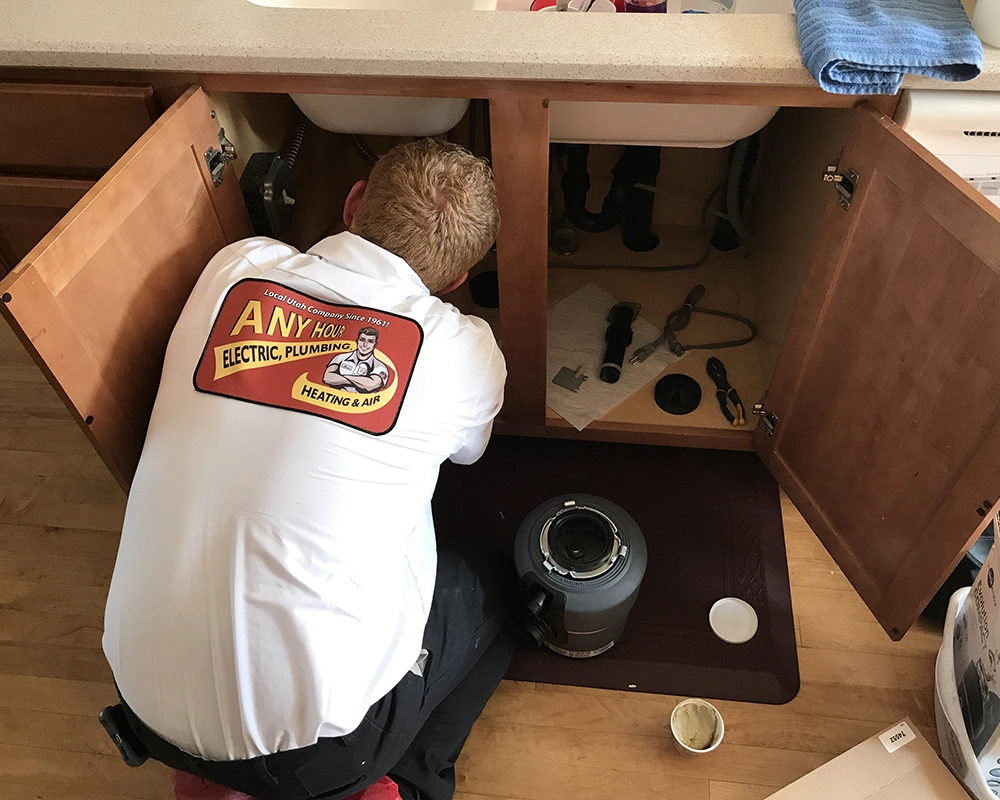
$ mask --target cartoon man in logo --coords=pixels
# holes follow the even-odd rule
[[[351,392],[369,393],[381,390],[388,384],[389,371],[386,365],[375,356],[374,352],[379,336],[378,330],[372,327],[363,327],[358,331],[356,350],[335,356],[329,363],[323,377],[323,382],[331,387]]]

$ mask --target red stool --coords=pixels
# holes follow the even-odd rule
[[[173,787],[177,800],[255,800],[250,796],[177,770],[172,770]],[[347,800],[401,800],[396,783],[387,776],[360,792],[350,796]]]

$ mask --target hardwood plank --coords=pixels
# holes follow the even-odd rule
[[[0,744],[18,745],[35,748],[54,749],[69,752],[120,757],[115,746],[95,716],[89,717],[49,712],[36,712],[28,714],[12,709],[0,708]]]
[[[115,563],[110,559],[52,555],[41,553],[10,553],[0,551],[0,579],[43,582],[57,584],[70,584],[78,586],[89,586],[108,587]]]
[[[34,612],[50,612],[97,616],[103,615],[107,593],[106,586],[76,586],[69,584],[58,584],[36,581],[22,581],[0,578],[0,608]]]
[[[66,614],[47,612],[36,612],[5,609],[0,608],[0,642],[10,643],[19,642],[30,644],[65,645],[72,647],[85,647],[100,649],[103,632],[103,616]]]
[[[52,789],[46,786],[39,786],[38,780],[27,783],[15,782],[4,783],[4,800],[67,800],[67,796],[59,789]],[[155,800],[152,796],[140,796],[130,792],[128,795],[89,792],[84,785],[71,796],[76,800]],[[169,782],[169,775],[164,779]]]
[[[761,705],[731,701],[713,700],[726,722],[726,743],[757,747],[773,746],[783,750],[838,754],[900,718],[897,709],[911,698],[892,687],[865,687],[857,690],[853,697],[840,694],[841,702],[836,707],[829,703],[821,715],[809,705],[825,698],[838,687],[821,684],[805,684],[798,697],[783,706],[767,706],[764,714]],[[485,714],[492,723],[579,732],[585,735],[598,734],[608,739],[631,735],[666,736],[669,716],[679,698],[672,696],[608,691],[536,684],[504,682],[491,699]],[[919,720],[933,722],[933,717],[922,716]]]
[[[49,453],[82,455],[91,456],[95,451],[82,432],[74,426],[58,425],[41,433],[33,429],[4,426],[0,427],[0,449],[21,451],[26,450]]]
[[[774,787],[756,785],[752,784],[712,780],[710,784],[710,800],[763,800],[774,793]]]
[[[0,411],[16,420],[17,416],[29,415],[35,412],[45,412],[45,416],[61,420],[68,419],[68,413],[56,394],[39,382],[37,370],[30,371],[28,366],[0,370],[0,378],[3,388],[0,392]]]
[[[781,506],[785,530],[786,546],[786,552],[789,558],[795,560],[806,559],[820,561],[826,563],[835,563],[829,553],[805,522],[787,495],[782,492],[781,497]]]
[[[83,454],[62,454],[24,450],[0,449],[0,480],[13,475],[64,476],[87,478],[111,478],[107,469],[95,453]],[[74,424],[69,420],[67,414],[67,424]]]
[[[935,679],[935,659],[928,655],[912,656],[895,655],[893,660],[897,681],[900,688],[917,690],[930,693],[934,691]]]
[[[0,782],[40,782],[54,789],[61,789],[64,793],[63,797],[76,797],[82,778],[86,775],[86,784],[89,791],[114,795],[131,795],[157,800],[175,800],[170,784],[163,785],[161,774],[155,771],[133,770],[126,766],[118,755],[88,754],[4,743],[0,743]]]
[[[496,800],[496,796],[477,794],[460,791],[455,791],[454,800]],[[525,798],[517,797],[513,797],[509,795],[505,795],[503,800],[526,800]]]
[[[36,525],[46,525],[59,527],[82,528],[110,531],[120,531],[124,515],[124,504],[106,505],[72,502],[55,502],[44,496],[26,499],[4,497],[0,502],[0,523]]]
[[[118,532],[33,525],[20,525],[0,523],[0,551],[30,553],[41,552],[55,555],[106,558],[115,559],[120,536]]]
[[[789,580],[793,591],[800,587],[852,591],[852,586],[832,560],[829,564],[820,561],[810,560],[789,561]]]
[[[871,622],[875,621],[872,613],[853,589],[832,589],[809,586],[796,586],[792,592],[792,606],[796,616],[820,617],[824,618],[834,614],[844,619],[861,622]]]
[[[798,652],[800,672],[803,681],[866,686],[891,689],[900,688],[921,688],[909,685],[903,686],[897,681],[894,657],[887,655],[800,647]]]
[[[20,501],[37,503],[48,501],[60,504],[70,503],[91,506],[110,507],[124,511],[125,496],[120,487],[109,477],[90,478],[76,477],[52,477],[24,475],[20,477],[14,477],[4,481],[2,491],[3,496],[12,501]]]
[[[525,800],[606,800],[610,798],[629,798],[633,800],[651,800],[658,797],[667,800],[708,800],[708,781],[696,778],[673,777],[669,780],[660,780],[658,776],[631,772],[614,767],[608,768],[580,764],[569,766],[559,763],[548,763],[520,758],[518,753],[486,753],[470,740],[457,765],[459,791],[505,799],[513,797]]]
[[[941,631],[915,625],[900,642],[894,642],[888,638],[881,625],[876,622],[859,621],[839,618],[819,620],[815,617],[801,617],[796,614],[796,626],[800,633],[802,646],[822,649],[893,655],[933,655],[940,647]]]
[[[102,650],[91,648],[70,647],[61,645],[30,645],[18,644],[0,644],[0,676],[14,675],[44,677],[104,684],[110,684],[113,679],[111,671]]]
[[[644,774],[662,777],[667,784],[677,778],[700,778],[706,781],[717,774],[720,762],[752,783],[782,786],[827,760],[825,754],[741,745],[724,740],[712,758],[686,759],[675,752],[665,719],[643,733],[622,733],[608,738],[603,732],[582,728],[547,727],[542,729],[526,724],[501,724],[481,721],[476,727],[477,747],[485,752],[501,751],[525,766],[530,763],[551,766],[599,768],[609,772],[620,772],[633,777]]]
[[[99,683],[34,676],[2,675],[0,679],[0,708],[71,714],[95,718],[104,706],[117,703],[117,695],[112,683]]]
[[[496,796],[471,793],[459,790],[454,793],[454,800],[495,800]],[[504,795],[505,800],[525,800],[525,798],[518,797],[516,798],[509,795]]]
[[[915,725],[931,728],[935,725],[934,712],[934,702],[932,693],[910,690],[836,684],[804,683],[795,701],[802,710],[803,715],[813,719],[832,718],[843,718],[878,723],[886,727],[899,720],[909,717]]]
[[[14,414],[9,407],[5,409],[0,408],[0,423],[6,427],[29,430],[38,433],[42,431],[59,430],[65,421],[65,409],[51,408],[46,408],[42,406],[35,406],[19,414]]]

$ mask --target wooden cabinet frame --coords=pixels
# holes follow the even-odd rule
[[[812,262],[771,385],[768,407],[779,419],[774,437],[759,426],[753,444],[892,637],[899,639],[972,540],[979,521],[975,509],[998,496],[992,466],[1000,461],[1000,412],[993,411],[1000,374],[986,354],[1000,351],[1000,325],[978,326],[980,315],[989,323],[1000,298],[1000,213],[889,120],[896,98],[881,98],[860,111],[845,154],[864,176],[851,211],[843,212],[832,202],[816,241]],[[493,161],[504,224],[498,244],[502,336],[510,374],[503,420],[509,431],[561,434],[545,427],[545,329],[547,282],[548,104],[553,99],[852,108],[865,98],[828,95],[816,88],[508,82],[448,79],[281,76],[199,76],[142,74],[129,77],[151,83],[162,103],[181,98],[0,286],[5,298],[3,311],[59,389],[124,487],[129,486],[153,396],[132,386],[134,373],[155,374],[180,303],[219,237],[228,242],[247,234],[245,212],[233,179],[214,191],[203,169],[190,169],[216,133],[208,98],[192,82],[211,90],[479,97],[490,100]],[[74,231],[89,231],[86,241],[130,239],[124,217],[113,217],[117,203],[155,193],[140,161],[159,147],[194,158],[187,170],[193,193],[215,210],[209,228],[192,226],[170,246],[159,244],[174,262],[176,278],[164,278],[157,264],[133,263],[139,283],[154,273],[174,286],[169,309],[159,314],[147,343],[109,355],[106,332],[84,328],[95,320],[52,319],[60,291],[69,285],[97,287],[120,278],[120,262],[102,257],[96,245],[78,259],[69,243]],[[928,308],[941,308],[954,319],[949,346],[934,347],[930,366],[921,373],[928,412],[914,422],[913,436],[925,449],[895,463],[891,453],[866,454],[864,441],[851,440],[842,452],[830,444],[856,423],[849,402],[831,405],[830,418],[819,424],[809,415],[830,396],[825,357],[844,379],[868,382],[842,388],[870,418],[880,389],[897,390],[907,379],[904,369],[888,369],[884,388],[877,382],[878,370],[853,370],[856,360],[837,359],[835,333],[865,265],[879,267],[871,294],[888,298],[884,308],[899,318],[867,317],[852,329],[852,347],[884,339],[897,349],[883,354],[889,364],[909,364],[921,354],[904,342],[926,338]],[[947,422],[947,410],[934,405],[939,381],[955,376],[955,360],[972,359],[974,403],[963,401],[964,426],[953,426],[950,441],[933,434]],[[952,446],[933,492],[906,471]],[[919,286],[907,286],[907,273],[933,283],[937,275],[949,276],[941,306],[929,306]],[[882,486],[851,488],[851,498],[838,491],[864,456],[872,461],[864,475],[878,475]],[[875,232],[894,229],[906,258],[892,262]],[[887,499],[886,515],[878,512],[879,491]],[[903,336],[882,337],[910,326]],[[922,488],[909,494],[909,482]],[[700,445],[697,432],[688,441]]]

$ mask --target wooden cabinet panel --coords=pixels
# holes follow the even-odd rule
[[[127,488],[134,473],[155,395],[168,338],[194,283],[209,260],[228,243],[252,234],[236,176],[229,168],[219,188],[213,185],[203,154],[218,143],[219,126],[208,98],[199,88],[189,89],[0,284],[4,302],[0,309],[57,388],[122,486]]]
[[[0,173],[39,173],[99,178],[145,132],[156,117],[156,106],[150,86],[103,86],[60,84],[0,83]]]
[[[4,176],[0,175],[0,271],[7,272],[22,259],[94,185],[94,181],[81,179],[56,179]]]
[[[505,423],[542,425],[545,420],[546,359],[548,182],[549,160],[548,102],[536,97],[505,94],[490,98],[491,149],[502,222],[497,241],[497,263],[500,300],[500,343],[507,357],[508,377],[502,416]],[[506,209],[518,209],[516,214],[507,215]]]
[[[885,117],[870,109],[861,109],[840,163],[841,171],[854,169],[860,177],[849,211],[830,202],[805,282],[772,380],[766,406],[778,419],[773,437],[760,425],[754,439],[759,452],[891,637],[900,638],[973,541],[983,500],[995,501],[1000,484],[1000,406],[996,401],[1000,370],[1000,212]]]

